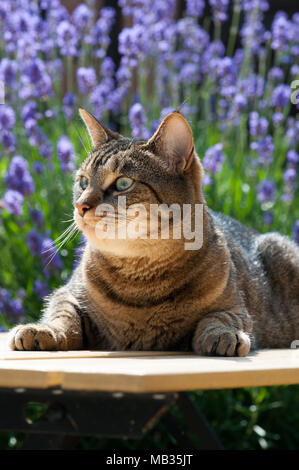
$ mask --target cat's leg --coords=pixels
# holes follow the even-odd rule
[[[11,349],[16,350],[67,350],[82,349],[83,345],[82,319],[79,308],[78,302],[67,285],[53,292],[49,298],[44,314],[40,322],[16,326],[10,331],[8,344]]]
[[[251,345],[250,334],[252,327],[251,321],[247,313],[238,314],[231,311],[220,311],[209,313],[203,316],[198,323],[193,338],[192,345],[193,349],[197,354],[206,355],[233,356],[246,356],[250,350]]]

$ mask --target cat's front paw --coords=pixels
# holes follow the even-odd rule
[[[193,350],[198,354],[214,356],[246,356],[250,350],[250,338],[245,332],[239,331],[233,328],[221,327],[216,327],[214,328],[208,328],[193,338]]]
[[[13,350],[18,350],[22,351],[27,350],[49,351],[54,350],[67,350],[67,340],[65,335],[57,329],[47,324],[29,324],[25,325],[19,325],[12,329],[9,334],[8,346]]]

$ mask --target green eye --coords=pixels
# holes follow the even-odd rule
[[[132,183],[133,185],[133,181],[131,178],[127,177],[121,177],[117,179],[115,183],[115,188],[116,186],[117,191],[124,191],[131,187]]]
[[[84,177],[81,177],[79,184],[81,189],[84,190],[88,187],[89,183],[89,182],[88,178]]]

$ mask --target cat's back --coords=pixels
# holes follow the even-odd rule
[[[229,216],[214,211],[210,209],[209,211],[213,224],[221,230],[224,234],[228,245],[233,244],[248,251],[252,249],[257,238],[260,234],[259,232],[241,223],[235,219]]]

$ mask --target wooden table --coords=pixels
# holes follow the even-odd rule
[[[186,416],[192,417],[194,404],[188,401],[183,391],[199,390],[295,384],[299,384],[299,349],[263,350],[251,353],[247,358],[236,358],[202,357],[189,353],[76,351],[52,352],[9,351],[6,346],[7,335],[3,332],[0,336],[0,388],[2,392],[2,402],[7,408],[16,407],[15,402],[24,408],[26,401],[50,401],[53,413],[53,400],[61,405],[61,411],[73,403],[75,398],[85,403],[83,408],[87,414],[86,402],[97,403],[96,408],[109,415],[117,402],[121,404],[121,408],[125,410],[124,403],[128,405],[128,412],[132,414],[132,404],[135,403],[136,416],[130,420],[135,423],[139,418],[140,423],[126,431],[118,429],[118,435],[140,436],[161,416],[166,412],[175,401],[180,404]],[[2,424],[4,412],[0,411],[0,429],[10,429],[28,431],[68,434],[105,433],[105,428],[98,429],[97,423],[86,422],[83,427],[77,423],[72,411],[68,411],[69,419],[52,420],[49,427],[49,422],[34,423],[35,428],[22,418],[21,423],[17,418],[20,409],[14,413],[14,423],[9,424],[9,414]],[[210,432],[212,441],[204,437],[206,447],[217,448],[217,440],[201,416],[201,425],[198,421],[193,423],[195,429],[203,427],[202,432],[206,437]],[[105,434],[112,435],[114,430],[108,427]],[[104,410],[98,403],[105,403]]]

